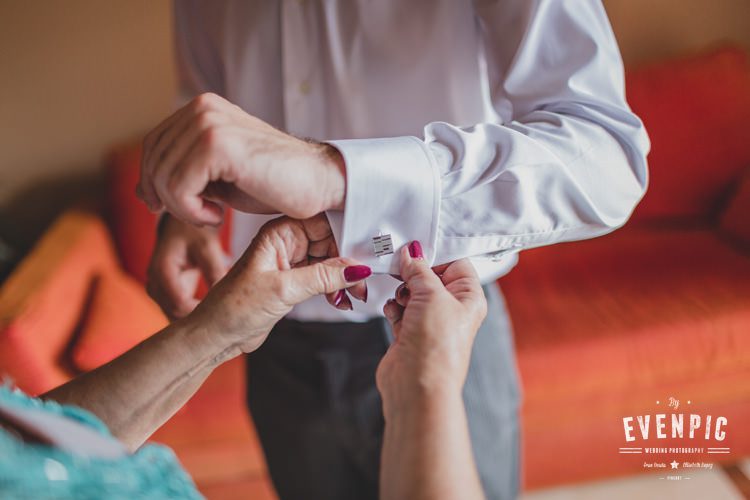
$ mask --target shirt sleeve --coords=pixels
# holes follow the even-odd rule
[[[207,92],[212,92],[222,95],[224,90],[222,60],[209,31],[217,23],[212,23],[213,18],[221,15],[221,8],[214,6],[209,2],[202,2],[198,0],[175,0],[173,4],[174,24],[174,45],[178,82],[177,106],[183,105],[197,95]]]
[[[476,11],[480,28],[495,119],[464,128],[438,121],[425,125],[423,138],[407,137],[337,141],[330,142],[344,155],[347,172],[347,196],[344,213],[328,213],[341,254],[369,264],[375,272],[394,273],[398,271],[398,252],[378,257],[374,255],[372,237],[389,233],[395,249],[416,238],[422,242],[426,259],[434,265],[465,257],[496,259],[523,249],[602,235],[624,224],[646,190],[649,141],[642,123],[630,110],[625,100],[623,64],[604,9],[599,0],[510,1],[476,1]]]

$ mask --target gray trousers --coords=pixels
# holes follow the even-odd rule
[[[248,380],[247,399],[266,458],[271,477],[281,500],[364,500],[378,498],[378,478],[384,425],[380,397],[375,385],[375,370],[393,337],[385,319],[375,319],[365,323],[302,322],[285,319],[278,323],[264,345],[248,356],[247,367]],[[488,499],[513,499],[519,494],[519,433],[518,410],[520,398],[510,324],[503,299],[495,285],[483,287],[488,300],[488,315],[477,334],[464,394],[473,449],[484,491]]]

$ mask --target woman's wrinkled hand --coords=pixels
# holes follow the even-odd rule
[[[400,274],[405,283],[397,289],[396,297],[385,304],[384,313],[392,327],[395,339],[380,364],[376,375],[378,387],[383,397],[385,417],[412,408],[423,398],[446,393],[460,396],[467,375],[474,338],[487,310],[487,303],[477,275],[472,265],[466,258],[441,267],[440,275],[421,258],[421,247],[417,241],[402,249]]]
[[[244,352],[251,352],[261,345],[274,325],[296,305],[318,294],[333,293],[344,289],[357,290],[360,295],[365,286],[364,281],[371,273],[371,269],[350,259],[338,257],[325,259],[317,256],[326,256],[332,237],[325,215],[320,214],[309,219],[299,220],[284,217],[268,222],[261,230],[243,255],[222,280],[213,287],[204,300],[186,319],[196,327],[214,330],[218,342],[238,347]]]

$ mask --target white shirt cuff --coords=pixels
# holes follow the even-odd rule
[[[431,152],[424,142],[415,137],[397,137],[393,138],[329,141],[342,154],[346,166],[347,188],[344,212],[332,211],[326,212],[341,256],[352,258],[371,267],[374,273],[399,274],[399,248],[413,240],[418,240],[422,245],[425,258],[430,264],[434,263],[440,205],[440,177]],[[390,235],[393,248],[393,254],[376,256],[373,237]]]

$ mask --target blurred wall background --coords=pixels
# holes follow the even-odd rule
[[[29,245],[60,209],[70,201],[96,192],[103,156],[112,144],[135,138],[165,116],[171,110],[175,84],[171,44],[171,4],[166,0],[0,0],[0,236],[23,249]]]
[[[28,246],[61,207],[70,201],[96,192],[103,155],[112,144],[133,139],[157,123],[171,108],[175,82],[172,58],[170,1],[161,0],[0,0],[0,236],[22,248]],[[750,49],[750,0],[604,0],[627,64],[634,64],[694,50],[726,40],[735,40]]]

